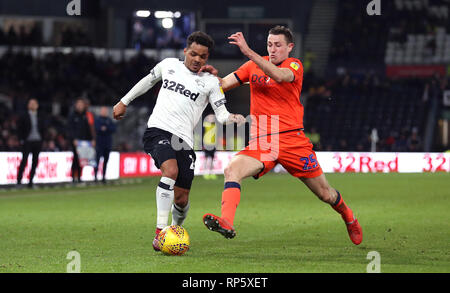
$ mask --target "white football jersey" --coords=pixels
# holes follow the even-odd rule
[[[166,58],[156,65],[150,72],[146,78],[147,86],[151,87],[161,80],[162,84],[157,99],[156,104],[150,117],[147,124],[149,128],[154,127],[165,130],[181,138],[193,149],[193,131],[209,102],[217,115],[217,109],[221,108],[222,112],[226,102],[224,94],[220,87],[219,80],[213,75],[206,72],[196,73],[191,71],[185,66],[183,61],[176,58]],[[135,97],[129,98],[128,95],[121,99],[127,105]]]

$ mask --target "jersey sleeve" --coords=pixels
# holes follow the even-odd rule
[[[157,83],[161,80],[162,74],[162,68],[164,65],[165,59],[159,63],[152,69],[148,75],[143,78],[120,100],[126,105],[127,105],[136,98],[140,96],[146,92],[150,89]]]
[[[88,111],[87,110],[86,115],[89,125],[94,125],[95,122],[93,113]]]
[[[281,67],[284,67],[290,69],[293,73],[294,74],[294,78],[292,82],[297,82],[302,80],[303,76],[303,66],[301,62],[297,59],[291,58]]]
[[[241,84],[245,83],[249,81],[250,72],[252,61],[249,60],[238,68],[234,73],[235,76],[239,82]]]
[[[222,124],[226,122],[230,113],[228,111],[225,106],[226,100],[225,96],[221,87],[220,88],[219,80],[215,78],[214,77],[214,81],[212,83],[212,87],[209,94],[209,102],[211,106],[215,113],[217,120]]]

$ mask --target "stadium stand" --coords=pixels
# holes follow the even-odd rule
[[[302,97],[305,104],[305,120],[306,132],[315,127],[322,141],[316,145],[317,150],[360,150],[369,151],[372,143],[370,136],[372,129],[377,129],[379,138],[377,151],[415,151],[424,149],[428,119],[437,113],[442,106],[440,102],[432,107],[434,101],[449,85],[447,78],[440,76],[425,78],[394,79],[386,77],[386,66],[391,65],[424,64],[442,64],[450,62],[450,23],[448,19],[448,6],[445,1],[405,0],[383,1],[382,16],[371,17],[363,13],[366,3],[356,3],[352,1],[338,1],[336,21],[325,76],[316,76],[313,70],[305,72]],[[101,57],[89,51],[72,51],[68,53],[61,50],[37,56],[32,56],[30,46],[43,45],[41,28],[37,25],[17,30],[11,28],[7,31],[0,30],[0,45],[4,45],[0,60],[0,93],[4,96],[0,101],[0,150],[16,150],[15,123],[19,114],[25,110],[26,100],[30,97],[38,98],[42,109],[50,116],[49,125],[44,144],[44,150],[67,150],[68,146],[65,140],[65,120],[75,98],[81,95],[89,99],[93,105],[112,105],[155,65],[158,60],[141,53],[130,59],[117,61],[107,56]],[[146,106],[137,115],[122,123],[117,134],[126,133],[130,135],[130,139],[123,139],[115,144],[115,149],[126,151],[138,149],[140,144],[130,144],[129,141],[140,141],[142,128],[155,102],[154,98],[158,87],[146,94],[149,98],[139,99],[133,104],[137,107]],[[89,46],[90,40],[81,28],[67,27],[62,30],[58,45],[70,46]],[[408,140],[421,141],[409,147]]]
[[[320,145],[321,150],[347,150],[371,151],[371,130],[377,129],[379,138],[377,146],[377,151],[413,151],[424,150],[423,138],[426,131],[429,118],[437,115],[442,107],[441,97],[444,90],[449,88],[447,77],[436,74],[430,77],[387,78],[385,69],[390,65],[439,65],[450,62],[450,23],[448,19],[448,5],[445,1],[398,0],[383,2],[381,16],[372,17],[360,12],[365,10],[366,3],[356,3],[352,1],[340,1],[337,8],[337,19],[325,77],[319,78],[312,72],[306,74],[303,93],[309,96],[306,100],[305,128],[315,127],[322,138]],[[437,106],[431,107],[435,101]]]
[[[352,1],[341,1],[338,7],[338,16],[335,28],[333,44],[330,54],[329,69],[332,71],[341,66],[363,70],[368,67],[382,71],[384,64],[437,64],[450,61],[450,23],[448,19],[448,2],[442,1],[412,0],[383,1],[382,16],[372,17],[358,12],[365,10],[364,3],[356,3]]]
[[[4,96],[0,103],[0,110],[2,114],[0,118],[0,129],[2,136],[0,143],[0,149],[7,151],[13,151],[18,149],[18,144],[15,124],[19,114],[26,110],[27,98],[34,97],[40,101],[41,110],[48,114],[49,127],[45,136],[43,149],[49,151],[60,151],[69,149],[66,139],[66,118],[75,99],[79,96],[84,96],[90,100],[92,105],[112,105],[116,99],[127,91],[156,64],[156,60],[140,54],[126,62],[116,62],[106,58],[97,58],[91,53],[72,53],[66,54],[59,52],[46,54],[41,57],[33,57],[27,50],[16,52],[9,50],[0,58],[0,91]],[[150,108],[155,99],[142,99],[135,104],[147,103]],[[148,95],[152,96],[155,92],[151,91]]]
[[[305,129],[315,127],[322,137],[321,150],[356,151],[370,151],[370,134],[373,128],[377,129],[379,137],[378,151],[413,151],[406,146],[388,141],[393,139],[398,140],[403,134],[407,139],[412,132],[423,133],[428,106],[427,102],[423,100],[425,81],[408,79],[396,81],[369,75],[363,79],[352,78],[347,74],[318,87],[310,87],[305,114]]]
[[[391,20],[393,25],[389,31],[389,38],[387,43],[385,59],[386,64],[437,64],[450,61],[450,23],[448,20],[448,4],[442,1],[426,1],[396,0],[392,8]]]

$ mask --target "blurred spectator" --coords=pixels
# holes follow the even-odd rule
[[[369,152],[371,149],[372,143],[372,139],[370,134],[367,134],[364,139],[357,144],[357,150],[360,151],[365,152]]]
[[[407,135],[405,131],[402,131],[399,137],[396,141],[394,145],[394,149],[392,149],[396,152],[406,152],[408,149]]]
[[[68,122],[67,128],[68,136],[71,142],[72,146],[73,156],[72,169],[72,176],[73,182],[81,182],[82,168],[80,160],[80,155],[78,152],[78,146],[79,148],[82,141],[90,141],[93,147],[95,147],[95,141],[91,131],[91,127],[89,123],[87,113],[86,114],[87,106],[84,98],[80,97],[75,102],[74,110],[69,117]]]
[[[436,43],[436,39],[434,34],[430,34],[431,38],[427,41],[425,49],[426,49],[425,51],[426,57],[430,57],[435,55],[436,48],[437,44]]]
[[[388,137],[385,138],[383,144],[383,150],[389,152],[393,151],[396,140],[395,141],[396,133],[393,131],[391,131]]]
[[[143,41],[143,35],[144,27],[141,21],[140,20],[136,20],[133,25],[132,43],[135,48],[140,49]]]
[[[116,130],[116,126],[112,119],[109,116],[109,107],[103,106],[100,110],[100,115],[95,119],[96,141],[96,164],[94,169],[95,181],[97,181],[97,175],[99,166],[100,158],[103,157],[103,165],[102,182],[105,183],[107,178],[105,178],[109,156],[110,152],[112,148],[112,135]]]
[[[156,37],[154,28],[150,27],[145,30],[143,35],[142,36],[142,41],[144,45],[145,48],[156,48]]]
[[[9,45],[17,45],[18,43],[18,38],[16,33],[14,27],[11,26],[8,31],[6,39],[7,41],[6,43]]]
[[[58,134],[56,138],[56,142],[57,148],[61,151],[66,151],[71,150],[71,145],[69,141],[65,138],[64,134],[60,134],[62,133]]]
[[[340,138],[342,139],[339,139],[339,144],[337,150],[340,151],[345,152],[349,150],[348,148],[348,144],[347,142],[344,138]]]
[[[364,146],[362,142],[358,142],[356,145],[355,151],[356,150],[358,152],[364,152],[365,150],[364,151]]]
[[[18,138],[17,135],[13,134],[8,137],[7,138],[7,145],[8,151],[20,151],[20,143]]]
[[[132,150],[130,144],[126,142],[122,142],[119,144],[118,151],[121,152],[131,152]]]
[[[22,147],[22,159],[18,169],[17,184],[20,185],[22,180],[24,170],[28,160],[28,155],[32,153],[32,161],[29,179],[28,187],[33,187],[33,180],[38,163],[39,154],[41,150],[43,137],[46,125],[44,123],[42,115],[38,112],[39,104],[36,99],[33,98],[28,101],[28,111],[24,115],[20,117],[18,131]]]
[[[56,152],[60,151],[60,150],[57,146],[54,140],[47,140],[49,141],[44,141],[42,149],[42,151],[47,152]]]
[[[305,53],[304,60],[303,59],[304,74],[310,73],[312,69],[312,65],[314,61],[316,58],[316,54],[309,48],[308,48]]]
[[[182,33],[179,28],[175,27],[173,27],[173,28],[166,31],[166,34],[163,34],[159,35],[156,41],[156,47],[159,48],[163,48],[180,49],[183,47],[184,43],[184,39],[182,35]]]
[[[84,98],[85,108],[86,115],[90,128],[91,135],[94,141],[95,139],[96,141],[96,134],[95,119],[94,115],[89,109],[89,108],[91,104],[89,99],[88,98]]]
[[[203,122],[203,136],[202,143],[203,141],[204,163],[203,167],[206,173],[202,176],[207,180],[212,179],[216,179],[216,175],[213,174],[215,153],[216,153],[216,139],[217,133],[216,135],[217,130],[216,125],[215,118],[214,114],[208,114],[205,118]]]
[[[325,151],[329,151],[327,152],[332,151],[334,150],[332,145],[331,144],[327,144],[325,148]]]
[[[407,140],[407,150],[410,152],[418,152],[422,150],[422,143],[420,137],[419,138],[417,129],[413,129],[413,130],[411,133],[411,134]]]

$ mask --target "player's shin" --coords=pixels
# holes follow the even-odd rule
[[[236,182],[226,182],[225,185],[224,190],[222,194],[222,200],[221,217],[227,221],[232,225],[234,221],[235,213],[240,201],[240,184]]]
[[[189,212],[190,203],[188,202],[186,206],[182,208],[177,205],[174,203],[172,206],[172,224],[170,225],[178,225],[182,226],[187,216],[188,210]]]
[[[350,223],[354,221],[354,216],[352,210],[347,206],[342,197],[340,193],[336,189],[337,195],[337,197],[335,202],[331,205],[334,210],[341,214],[342,217],[346,223]]]
[[[162,177],[158,185],[156,192],[157,214],[157,223],[156,227],[159,229],[165,228],[168,224],[169,215],[173,201],[174,197],[174,188],[175,180],[167,177]]]

